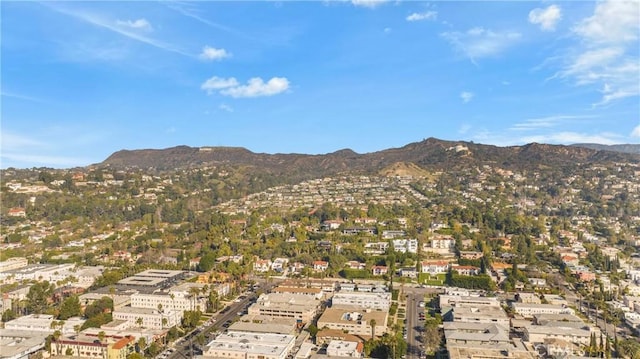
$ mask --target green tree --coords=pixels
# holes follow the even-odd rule
[[[44,282],[39,282],[32,285],[29,290],[26,297],[27,301],[27,309],[30,313],[39,314],[44,313],[49,307],[49,301],[53,294],[54,289],[54,285],[49,283],[48,281],[42,281]]]
[[[65,299],[61,305],[58,317],[58,319],[63,320],[73,317],[81,315],[81,305],[78,296],[74,295],[69,297]]]

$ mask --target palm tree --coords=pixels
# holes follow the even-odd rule
[[[143,319],[142,317],[138,317],[135,322],[139,327],[141,330],[143,323]]]
[[[369,322],[369,324],[371,328],[371,339],[372,341],[375,337],[375,327],[377,323],[375,319],[371,319]]]
[[[165,321],[164,318],[165,320],[163,313],[164,315],[163,307],[161,303],[158,303],[157,307],[158,311],[161,315],[161,329],[164,329],[164,325]]]
[[[74,327],[73,327],[76,334],[76,346],[77,356],[80,356],[79,341],[79,334],[81,327],[81,326],[76,324]]]

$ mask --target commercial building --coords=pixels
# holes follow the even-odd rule
[[[574,314],[573,309],[561,305],[545,304],[525,303],[513,302],[512,307],[517,314],[521,315],[526,318],[532,318],[538,314],[550,314],[554,315],[567,314]]]
[[[85,321],[83,318],[75,317],[70,318],[64,321],[62,328],[55,328],[51,326],[55,319],[54,315],[40,314],[31,314],[14,319],[5,323],[4,328],[9,330],[33,332],[52,334],[57,330],[61,330],[62,334],[70,334],[74,332],[74,326],[78,325],[81,326]]]
[[[273,334],[263,334],[233,331],[230,331],[225,334],[220,334],[207,345],[202,356],[208,358],[256,359],[284,359],[288,356],[295,344],[295,336],[291,335]]]
[[[47,334],[43,332],[29,331],[23,331],[7,329],[0,329],[0,358],[17,359],[27,359],[31,357],[35,354],[43,350],[46,340]]]
[[[306,323],[310,322],[315,316],[321,301],[307,295],[301,294],[270,293],[260,295],[256,302],[248,308],[248,315],[261,315],[275,317],[292,318],[299,322]]]
[[[232,324],[228,329],[232,331],[247,332],[264,333],[287,334],[294,334],[297,327],[297,321],[292,318],[282,318],[266,316],[256,316],[246,315],[241,317],[238,321]]]
[[[17,257],[13,258],[10,258],[5,261],[1,261],[0,264],[0,272],[3,272],[11,270],[19,269],[27,266],[28,265],[28,261],[26,258],[22,257]]]
[[[327,308],[318,320],[317,328],[324,328],[341,330],[351,334],[366,337],[371,337],[372,333],[371,323],[375,323],[373,330],[375,336],[380,336],[387,332],[387,325],[388,315],[387,311],[366,309],[356,306],[334,306]]]
[[[332,298],[332,306],[341,306],[345,305],[350,306],[355,306],[363,309],[367,308],[370,309],[388,311],[391,304],[391,293],[387,292],[336,292]]]

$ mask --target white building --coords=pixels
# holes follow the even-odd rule
[[[549,304],[522,303],[517,302],[513,302],[512,306],[514,310],[517,314],[521,315],[526,318],[532,318],[538,314],[554,314],[558,315],[563,314],[569,314],[573,315],[574,313],[573,309],[565,306]]]
[[[295,336],[290,335],[229,331],[228,333],[220,334],[207,345],[202,356],[208,358],[254,359],[284,359],[288,356],[295,344]]]
[[[327,355],[330,357],[347,357],[358,358],[362,357],[364,347],[361,342],[356,342],[337,340],[331,340],[326,349]]]
[[[370,337],[372,334],[371,322],[375,321],[374,336],[382,336],[388,329],[387,323],[388,317],[388,311],[364,309],[356,306],[333,306],[326,309],[318,320],[318,328],[325,328],[340,330],[350,334]]]
[[[334,294],[332,301],[332,306],[343,305],[355,306],[361,308],[380,309],[378,310],[388,311],[391,304],[391,293],[387,292],[339,292]]]
[[[0,264],[0,272],[22,268],[27,266],[29,261],[25,258],[21,257],[17,257],[15,258],[10,258],[5,261],[1,261]]]
[[[409,252],[410,253],[417,253],[418,249],[418,240],[416,239],[396,239],[392,241],[393,247],[395,251],[403,253]]]
[[[112,316],[113,320],[120,320],[125,321],[130,328],[135,327],[153,329],[158,329],[169,328],[178,324],[178,321],[182,319],[182,313],[171,310],[164,310],[160,313],[157,309],[130,307],[124,307],[112,312]]]

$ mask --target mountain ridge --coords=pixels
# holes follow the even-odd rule
[[[179,146],[163,149],[123,150],[115,152],[96,166],[125,167],[136,167],[145,169],[168,170],[209,166],[231,166],[242,167],[252,172],[285,178],[292,181],[336,175],[341,173],[362,174],[380,173],[400,162],[406,166],[415,165],[422,169],[435,170],[459,169],[488,164],[496,164],[505,169],[523,169],[532,170],[537,168],[574,166],[581,163],[625,162],[640,163],[640,155],[592,149],[582,147],[533,143],[520,146],[501,147],[462,141],[447,141],[434,138],[428,138],[422,141],[410,143],[400,147],[360,154],[350,149],[343,149],[325,154],[281,154],[255,153],[243,147],[199,147]]]

